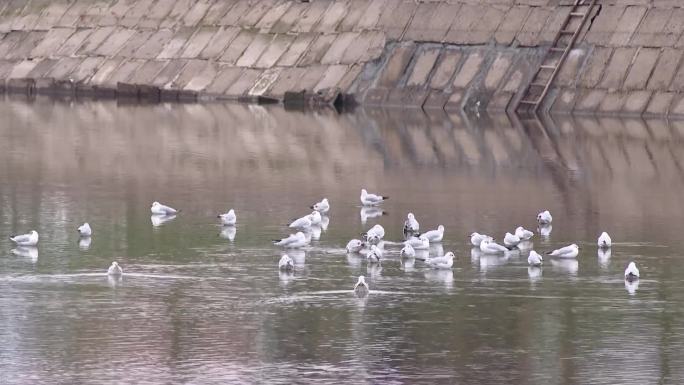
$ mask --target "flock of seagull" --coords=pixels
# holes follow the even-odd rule
[[[455,254],[450,251],[441,256],[430,258],[428,253],[419,256],[418,252],[428,250],[431,244],[440,243],[444,237],[445,227],[441,225],[436,229],[420,233],[420,225],[413,213],[408,213],[403,229],[404,241],[397,243],[384,240],[386,230],[378,223],[363,233],[361,239],[351,239],[346,246],[347,253],[365,256],[368,264],[382,264],[385,244],[397,244],[401,246],[400,257],[407,259],[421,259],[426,266],[436,269],[452,269]],[[492,236],[475,232],[470,235],[470,243],[485,254],[499,254],[514,250],[529,250],[528,264],[533,267],[540,267],[543,263],[543,256],[531,249],[534,232],[520,226],[512,233],[508,232],[504,235],[503,244],[498,244]],[[288,227],[299,231],[284,238],[273,241],[275,245],[288,249],[296,249],[308,246],[312,240],[311,231],[313,227],[326,228],[329,220],[327,216],[330,206],[329,199],[325,198],[310,207],[313,211],[309,214],[291,221]],[[155,201],[151,207],[152,221],[161,223],[174,217],[180,211]],[[35,247],[39,241],[39,234],[33,230],[27,234],[11,236],[10,240],[20,247]],[[377,208],[389,197],[369,193],[362,188],[360,198],[363,208]],[[546,253],[551,257],[569,259],[578,257],[579,247],[576,243]],[[549,235],[553,218],[548,210],[537,214],[540,235]],[[226,213],[218,215],[222,226],[232,228],[236,227],[237,219],[235,211],[231,209]],[[353,290],[357,296],[367,296],[370,290],[364,276],[359,276]],[[293,271],[295,267],[294,260],[285,253],[277,263],[280,271]],[[632,282],[639,279],[639,271],[634,262],[630,262],[624,273],[625,280]],[[610,236],[604,231],[598,238],[598,248],[605,250],[610,249],[612,244]],[[90,239],[93,232],[89,224],[85,223],[76,229],[82,239]],[[108,269],[107,274],[114,277],[123,275],[123,270],[115,260]]]

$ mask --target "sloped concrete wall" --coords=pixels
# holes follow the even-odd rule
[[[0,2],[0,80],[8,91],[81,95],[124,95],[149,98],[251,98],[266,97],[282,100],[287,92],[321,93],[330,101],[340,92],[363,104],[411,106],[436,109],[509,110],[521,96],[575,0],[313,0],[306,2],[287,0],[8,0]],[[681,56],[684,45],[684,2],[677,0],[600,0],[548,98],[546,108],[559,112],[684,114],[684,67]]]

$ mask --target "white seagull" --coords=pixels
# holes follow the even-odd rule
[[[311,214],[309,214],[294,220],[288,225],[291,228],[298,228],[303,229],[310,228],[313,224]]]
[[[547,210],[542,212],[537,215],[537,220],[539,224],[548,224],[552,223],[552,217],[549,211]]]
[[[437,229],[428,231],[421,235],[425,235],[431,243],[434,243],[441,242],[443,238],[445,229],[443,225],[439,225]]]
[[[9,239],[13,242],[19,246],[36,246],[39,240],[39,235],[34,229],[30,233],[19,235],[10,236]]]
[[[415,237],[410,238],[403,243],[406,245],[411,245],[414,250],[429,250],[429,244],[430,244],[429,240],[425,235],[421,235],[421,236],[417,238]]]
[[[612,241],[608,233],[604,232],[599,236],[598,241],[598,246],[601,248],[610,248],[612,243]]]
[[[298,232],[295,234],[293,234],[283,239],[274,241],[274,244],[278,246],[282,246],[286,248],[300,248],[305,246],[309,244],[309,241],[303,232]]]
[[[178,210],[168,206],[166,206],[155,201],[152,205],[151,208],[151,213],[157,215],[173,215],[178,213]]]
[[[347,252],[352,253],[358,253],[364,248],[364,244],[361,240],[355,239],[351,239],[346,246],[346,248]]]
[[[453,265],[453,261],[455,257],[454,252],[449,252],[444,255],[445,256],[433,258],[427,258],[425,261],[426,264],[433,268],[442,269],[451,269]]]
[[[405,221],[403,230],[404,234],[409,233],[415,233],[419,231],[419,224],[415,217],[413,213],[408,213],[407,218]]]
[[[220,218],[222,225],[227,226],[234,226],[236,223],[236,215],[234,209],[230,209],[227,213],[221,214],[220,214],[216,217]]]
[[[362,189],[360,199],[363,206],[376,206],[380,204],[385,200],[389,199],[390,198],[386,196],[382,196],[374,194],[370,194],[364,189]]]
[[[81,237],[90,237],[92,234],[92,230],[89,224],[86,222],[77,229]]]
[[[521,241],[521,239],[517,236],[508,232],[505,235],[504,240],[504,244],[507,248],[512,249],[516,247]]]
[[[107,274],[107,275],[112,276],[121,276],[123,273],[123,271],[116,261],[114,261],[108,269]]]
[[[322,221],[322,217],[320,212],[316,211],[312,211],[312,212],[310,215],[309,214],[312,225],[319,226],[321,225]]]
[[[406,244],[401,250],[400,253],[400,257],[405,258],[415,258],[416,254],[415,250],[410,244]]]
[[[635,262],[630,262],[628,266],[625,271],[624,276],[626,280],[631,281],[639,279],[639,271],[637,267],[636,266]]]
[[[483,239],[481,243],[480,244],[480,250],[485,253],[488,254],[495,254],[508,251],[508,250],[509,249],[504,246],[498,244],[488,239]]]
[[[369,263],[374,264],[374,263],[378,263],[378,265],[381,261],[382,255],[382,253],[378,247],[372,244],[370,252],[368,253],[366,257]]]
[[[578,255],[579,251],[579,247],[575,244],[571,244],[571,245],[561,248],[552,251],[547,253],[548,255],[557,257],[562,258],[576,258]]]
[[[319,213],[324,214],[328,213],[328,212],[330,208],[329,202],[327,198],[325,198],[310,207],[312,209],[319,212]]]
[[[493,241],[493,237],[484,234],[480,234],[476,232],[475,232],[470,235],[470,241],[473,246],[480,246],[483,240],[487,239],[485,240]]]
[[[377,224],[370,228],[366,233],[362,234],[363,239],[368,242],[372,244],[377,244],[384,238],[385,232],[384,228],[381,225]]]
[[[515,231],[515,235],[521,239],[522,240],[528,240],[532,238],[534,234],[533,232],[528,230],[521,226],[518,226]]]
[[[365,280],[364,276],[359,276],[357,282],[354,287],[354,291],[358,296],[362,297],[368,294],[369,293],[369,289],[368,285],[365,281]]]
[[[284,271],[293,271],[294,269],[294,261],[287,255],[283,255],[279,261],[278,266],[279,266],[279,270]]]
[[[535,251],[531,250],[528,257],[528,264],[531,266],[539,267],[543,264],[543,260],[542,256]]]

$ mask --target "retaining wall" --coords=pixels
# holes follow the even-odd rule
[[[329,102],[348,99],[368,105],[394,105],[453,110],[509,110],[521,96],[568,12],[572,0],[313,0],[309,2],[276,0],[8,0],[0,3],[0,76],[7,91],[77,95],[113,95],[149,98],[214,98]],[[570,112],[684,115],[684,2],[679,0],[604,0],[596,7],[548,96],[545,108],[558,112]]]

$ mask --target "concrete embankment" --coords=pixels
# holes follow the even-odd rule
[[[441,0],[417,2],[412,0],[315,0],[308,2],[281,0],[9,0],[0,4],[0,76],[7,91],[75,95],[113,95],[154,99],[178,99],[215,98],[311,102],[353,101],[368,105],[405,106],[452,110],[511,110],[522,97],[575,0]],[[684,3],[678,0],[603,0],[594,8],[547,97],[543,108],[556,112],[684,115]]]

